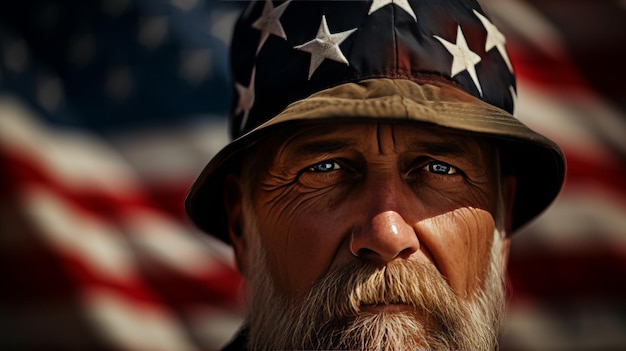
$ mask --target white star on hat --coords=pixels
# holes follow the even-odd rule
[[[299,46],[295,46],[294,49],[309,52],[311,56],[311,58],[308,77],[309,81],[312,75],[325,59],[329,59],[349,65],[339,46],[344,40],[354,32],[357,28],[342,32],[333,34],[330,33],[325,16],[323,15],[316,37],[312,40]]]
[[[482,89],[478,79],[475,66],[481,61],[481,57],[469,48],[461,28],[458,25],[457,30],[456,45],[436,35],[434,37],[440,41],[453,57],[451,72],[452,77],[466,70],[467,70],[479,91],[482,97]]]
[[[407,0],[373,0],[372,4],[368,13],[370,15],[381,8],[387,5],[392,4],[396,5],[412,16],[415,21],[417,21],[416,15],[413,10],[410,6]]]
[[[506,63],[510,71],[513,72],[512,65],[506,51],[505,47],[506,41],[505,37],[498,29],[495,25],[489,21],[486,17],[482,15],[478,11],[472,10],[482,23],[487,32],[487,37],[485,47],[485,51],[487,52],[495,46]]]
[[[509,86],[509,91],[512,97],[513,103],[513,110],[512,114],[515,118],[516,116],[516,110],[518,98],[518,96],[514,87],[513,86]]]
[[[275,8],[274,8],[271,0],[265,0],[264,7],[261,16],[252,25],[252,27],[261,31],[261,38],[257,50],[257,54],[271,33],[272,34],[286,40],[287,38],[283,28],[280,22],[280,18],[291,0],[289,0]]]
[[[256,67],[252,70],[250,82],[248,88],[239,83],[235,82],[235,87],[237,91],[239,97],[237,106],[234,114],[244,113],[240,126],[240,132],[242,132],[245,128],[250,111],[254,105],[255,99],[255,92],[254,88],[255,78],[255,73]]]

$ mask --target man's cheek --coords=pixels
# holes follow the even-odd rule
[[[316,189],[304,187],[297,183],[267,191],[261,192],[257,202],[259,205],[257,208],[265,213],[266,218],[270,219],[273,225],[284,228],[292,222],[293,218],[300,217],[308,217],[318,215],[324,215],[337,207],[342,198],[341,191],[338,187],[329,187]]]
[[[475,290],[484,277],[490,257],[490,250],[495,226],[491,213],[485,210],[472,207],[462,207],[419,222],[417,226],[421,241],[425,244],[435,260],[434,264],[438,267],[440,271],[447,279],[452,288],[461,296],[466,296]]]
[[[416,195],[428,210],[428,215],[436,215],[448,213],[462,208],[469,207],[479,208],[487,210],[494,208],[491,202],[492,197],[489,188],[487,184],[481,184],[482,186],[474,184],[465,183],[464,186],[457,186],[443,189],[430,186],[419,188],[413,188]]]
[[[337,195],[331,188],[314,190],[292,186],[275,189],[269,192],[260,192],[256,202],[256,208],[259,215],[259,225],[264,244],[268,254],[269,263],[275,277],[282,289],[291,294],[299,294],[305,292],[315,280],[327,270],[333,260],[333,256],[342,240],[345,230],[342,226],[339,211],[333,210],[333,204],[337,202]]]

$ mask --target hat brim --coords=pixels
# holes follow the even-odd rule
[[[554,142],[530,129],[509,113],[480,100],[445,81],[416,82],[403,79],[376,78],[355,82],[342,84],[319,92],[291,104],[275,117],[228,144],[208,163],[188,192],[185,202],[185,209],[192,222],[202,230],[228,243],[227,219],[224,204],[223,182],[227,174],[239,171],[245,149],[282,126],[305,122],[316,122],[335,123],[348,119],[398,121],[410,121],[432,124],[468,133],[492,138],[504,152],[504,162],[517,179],[517,190],[513,213],[512,233],[542,212],[555,199],[563,184],[565,173],[565,158],[561,150]]]

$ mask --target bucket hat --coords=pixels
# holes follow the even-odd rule
[[[284,1],[265,0],[250,3],[236,23],[231,46],[231,63],[234,97],[229,118],[232,141],[211,159],[187,193],[185,209],[191,220],[202,230],[228,243],[227,221],[224,205],[223,183],[227,174],[239,171],[244,153],[257,142],[280,128],[307,123],[339,123],[347,120],[427,123],[491,139],[502,151],[501,162],[517,179],[517,190],[513,213],[512,233],[541,213],[557,196],[563,184],[565,172],[565,158],[558,145],[525,125],[514,116],[516,86],[513,68],[505,48],[505,39],[476,1],[462,0]]]

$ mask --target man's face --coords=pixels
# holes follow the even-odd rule
[[[482,291],[493,263],[492,250],[498,208],[499,182],[494,150],[484,142],[440,129],[416,125],[364,123],[310,127],[288,135],[278,143],[273,139],[271,159],[248,184],[253,184],[249,196],[243,196],[248,217],[254,216],[254,228],[243,235],[231,235],[242,270],[247,277],[257,273],[259,267],[249,267],[255,259],[241,259],[259,254],[248,251],[262,251],[267,278],[276,294],[285,300],[305,304],[315,284],[343,268],[366,266],[375,270],[406,262],[418,267],[424,267],[441,277],[441,285],[462,302],[471,300]],[[358,313],[386,315],[413,311],[415,306],[401,300],[374,300],[355,306]],[[441,323],[430,319],[425,310],[414,314],[426,325]],[[258,236],[254,240],[244,239],[246,234]],[[350,279],[344,274],[341,279]]]

